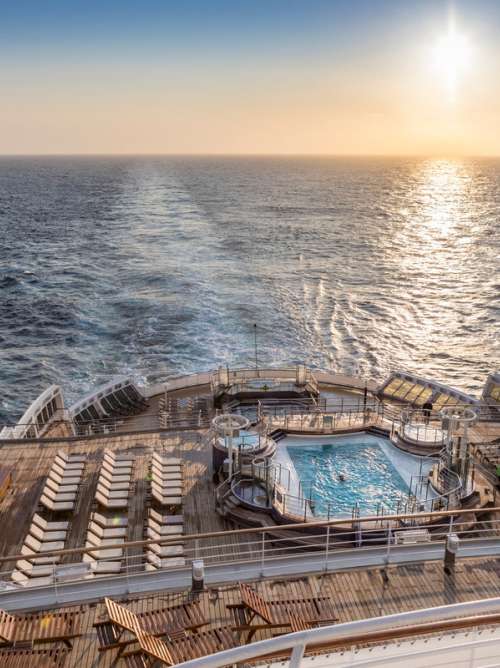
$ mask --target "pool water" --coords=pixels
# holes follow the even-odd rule
[[[392,462],[387,447],[393,448],[392,444],[382,445],[377,438],[366,436],[364,440],[353,440],[335,439],[319,444],[304,445],[287,447],[288,454],[295,469],[305,497],[310,498],[314,501],[314,514],[319,515],[329,514],[338,516],[351,515],[353,506],[358,504],[361,515],[375,514],[383,507],[384,512],[396,510],[398,502],[406,500],[409,492],[409,485],[398,471],[396,465],[401,464],[402,456],[411,458],[402,465],[405,470],[404,476],[408,479],[408,469],[414,467],[416,474],[419,466],[418,458],[398,452]]]

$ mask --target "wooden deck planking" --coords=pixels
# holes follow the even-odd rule
[[[454,576],[445,575],[441,562],[430,562],[420,565],[392,566],[388,568],[388,581],[384,583],[381,569],[371,569],[341,572],[283,580],[253,582],[252,586],[262,595],[270,600],[305,598],[320,595],[330,597],[340,623],[374,616],[385,615],[419,608],[436,606],[500,595],[500,559],[494,558],[459,560]],[[195,596],[188,591],[177,593],[162,592],[122,602],[136,612],[168,606],[196,598],[212,627],[230,625],[234,622],[226,605],[240,601],[237,584],[222,587],[212,587]],[[83,635],[75,641],[66,667],[93,668],[110,668],[116,655],[114,651],[98,652],[97,641],[93,627],[94,622],[103,619],[104,607],[102,603],[83,606]],[[255,633],[254,641],[270,637],[270,630]]]
[[[188,431],[176,433],[161,432],[149,434],[112,436],[82,441],[50,443],[30,447],[22,444],[0,447],[3,461],[16,469],[13,485],[0,504],[0,515],[3,529],[0,536],[0,556],[19,553],[29,528],[32,515],[36,510],[43,485],[57,451],[62,448],[67,453],[86,454],[84,474],[78,494],[75,511],[68,515],[43,513],[47,519],[70,519],[72,524],[64,547],[72,548],[84,545],[90,513],[96,507],[94,499],[104,449],[109,448],[118,453],[126,453],[134,457],[133,484],[127,511],[129,522],[127,540],[144,540],[144,526],[147,510],[151,503],[149,470],[152,452],[156,450],[164,454],[182,458],[184,462],[184,506],[177,511],[183,513],[185,534],[224,531],[232,527],[215,510],[215,486],[212,480],[211,452],[203,440],[203,432]],[[238,555],[241,547],[241,538],[228,535],[226,541],[207,539],[200,545],[213,548],[219,550],[222,542],[226,543],[225,554],[234,557]],[[75,562],[82,558],[78,555],[66,555],[62,562]],[[132,548],[131,554],[142,558],[142,548]],[[3,570],[14,568],[14,562],[4,564]]]

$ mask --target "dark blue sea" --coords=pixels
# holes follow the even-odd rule
[[[116,374],[132,373],[145,381],[220,366],[253,364],[253,324],[258,323],[258,362],[274,365],[304,361],[313,366],[382,379],[393,369],[406,369],[478,393],[488,372],[500,366],[500,161],[483,160],[282,158],[21,157],[0,159],[0,332],[1,422],[17,419],[39,391],[53,382],[63,385],[67,404]]]

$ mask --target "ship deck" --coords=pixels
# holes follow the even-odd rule
[[[334,607],[339,622],[344,622],[411,610],[495,597],[500,595],[500,558],[483,558],[458,561],[454,575],[446,575],[440,562],[427,562],[419,565],[389,566],[386,577],[381,569],[354,570],[285,580],[271,580],[251,583],[253,587],[268,600],[277,600],[312,597],[320,595],[329,597]],[[179,593],[160,593],[122,602],[135,612],[165,607],[197,598],[209,624],[206,628],[231,625],[233,621],[226,605],[239,602],[239,594],[237,585],[210,588],[197,595],[187,591]],[[100,653],[93,624],[104,619],[104,605],[100,603],[82,606],[83,616],[82,636],[74,641],[66,666],[84,668],[107,668],[113,665],[116,655],[116,649]],[[262,630],[255,634],[253,641],[271,637],[271,630]],[[273,634],[286,631],[273,628]]]
[[[49,442],[34,444],[3,445],[0,450],[2,466],[11,467],[14,472],[12,485],[0,503],[2,527],[0,534],[0,556],[18,555],[28,530],[33,513],[37,511],[38,501],[51,465],[58,450],[87,455],[82,486],[78,493],[76,508],[71,518],[71,526],[65,549],[73,548],[84,545],[90,513],[94,509],[94,499],[100,464],[105,449],[109,448],[118,453],[128,453],[135,458],[133,473],[134,484],[128,509],[129,527],[127,541],[139,541],[144,539],[144,523],[149,502],[149,481],[148,468],[153,450],[182,458],[184,462],[184,490],[182,510],[185,534],[209,533],[227,530],[232,527],[215,511],[215,499],[210,448],[203,444],[204,432],[190,431],[172,434],[154,433],[135,435],[117,435],[72,441],[69,448],[67,441]],[[228,534],[225,541],[227,554],[231,554],[231,546],[237,547],[238,539]],[[80,560],[79,554],[71,554],[63,557],[62,564]],[[3,563],[2,572],[14,567],[14,562]]]

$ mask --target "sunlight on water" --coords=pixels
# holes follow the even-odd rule
[[[244,158],[120,158],[0,159],[0,202],[2,319],[0,325],[2,388],[0,420],[17,416],[38,393],[53,381],[63,385],[69,403],[115,374],[132,373],[149,380],[222,366],[253,364],[253,323],[258,322],[259,361],[264,364],[305,362],[313,366],[382,379],[394,368],[416,372],[477,393],[489,371],[500,364],[498,325],[500,317],[499,254],[500,163],[489,160]]]

